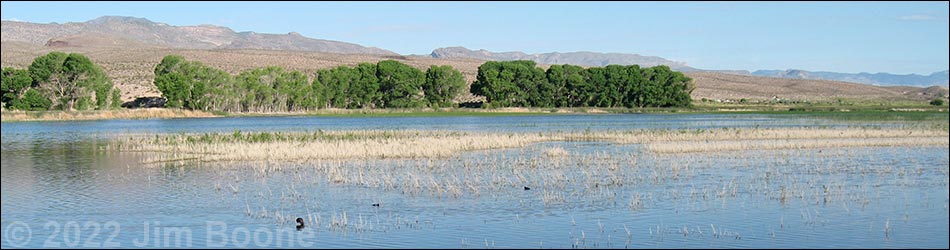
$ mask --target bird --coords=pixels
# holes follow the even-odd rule
[[[531,190],[529,187],[525,186],[524,185],[524,190]]]
[[[380,205],[380,203],[373,203],[372,206],[377,207],[381,206]]]
[[[296,229],[299,230],[303,229],[305,227],[304,222],[305,221],[301,218],[299,217],[295,220],[297,224],[296,227]]]

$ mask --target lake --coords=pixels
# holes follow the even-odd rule
[[[913,126],[913,122],[849,121],[799,115],[728,114],[591,114],[466,117],[255,117],[2,123],[2,248],[198,247],[300,248],[660,248],[948,248],[948,204],[950,200],[950,157],[946,146],[864,147],[673,154],[650,153],[639,144],[578,141],[536,142],[525,147],[472,151],[444,158],[229,162],[141,163],[148,153],[104,151],[110,139],[118,135],[142,133],[193,133],[247,131],[422,130],[520,133],[652,129],[777,128],[786,127],[890,127]],[[302,217],[306,225],[298,230],[293,220]]]

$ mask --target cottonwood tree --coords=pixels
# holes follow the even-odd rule
[[[62,52],[52,52],[46,55],[37,57],[28,68],[29,74],[33,81],[31,87],[37,89],[39,93],[51,101],[51,107],[67,110],[85,110],[91,108],[99,109],[116,108],[120,103],[118,90],[114,88],[111,80],[101,68],[85,56],[77,53],[66,54]]]

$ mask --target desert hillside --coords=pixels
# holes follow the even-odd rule
[[[13,41],[39,45],[48,44],[51,40],[74,36],[88,36],[92,34],[101,34],[146,44],[172,48],[193,49],[259,49],[292,50],[357,54],[376,54],[397,55],[394,52],[378,48],[338,41],[309,38],[295,32],[284,34],[265,34],[253,32],[236,32],[226,27],[205,24],[192,26],[174,26],[142,18],[118,16],[103,16],[86,22],[50,23],[45,24],[14,21],[2,21],[2,41]]]
[[[906,86],[892,87],[887,87],[848,82],[821,80],[751,76],[706,72],[688,72],[685,74],[695,80],[697,87],[692,94],[694,99],[706,98],[711,99],[736,99],[766,100],[775,98],[797,100],[826,100],[838,98],[900,100],[924,100],[936,97],[946,97],[948,89],[938,86],[923,88]]]
[[[424,69],[432,65],[449,65],[460,70],[468,82],[474,81],[478,66],[485,60],[461,58],[433,58],[425,56],[374,55],[370,54],[340,54],[303,51],[234,49],[176,49],[136,43],[129,40],[96,36],[74,35],[55,39],[45,45],[6,41],[2,42],[2,55],[0,61],[3,67],[26,68],[36,57],[52,51],[75,52],[83,53],[106,70],[122,93],[122,99],[126,101],[142,96],[156,96],[161,95],[152,83],[154,66],[166,55],[177,54],[227,71],[233,74],[249,69],[274,65],[305,72],[312,75],[316,69],[345,65],[354,66],[361,62],[374,62],[391,59]],[[774,98],[804,100],[825,100],[837,98],[903,100],[925,100],[937,96],[946,97],[948,89],[940,87],[925,88],[911,87],[885,87],[845,82],[748,76],[706,72],[688,72],[687,75],[694,79],[697,87],[692,95],[694,99],[731,99],[768,100]],[[457,100],[470,100],[473,96],[462,96]]]

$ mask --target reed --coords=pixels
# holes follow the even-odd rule
[[[130,109],[108,110],[74,111],[4,111],[0,114],[0,118],[3,122],[20,121],[53,121],[76,120],[101,120],[124,119],[143,119],[166,118],[190,118],[217,117],[217,115],[208,112],[196,110],[170,109],[162,108],[148,108],[144,109]]]
[[[689,143],[668,142],[664,143],[654,143],[647,145],[649,151],[659,153],[686,153],[731,151],[764,150],[805,149],[852,147],[887,146],[948,146],[948,138],[932,137],[910,137],[908,138],[867,138],[855,139],[851,138],[847,139],[796,139],[774,140],[734,140],[712,141],[693,141]]]
[[[437,131],[343,131],[304,133],[272,133],[268,132],[244,133],[239,132],[228,134],[216,134],[131,135],[115,141],[109,146],[115,150],[131,152],[165,153],[166,155],[151,160],[152,162],[196,158],[206,161],[251,161],[255,160],[284,161],[326,159],[343,159],[354,158],[363,159],[386,158],[438,158],[451,156],[464,151],[518,147],[547,139],[535,134],[504,134],[468,133]]]
[[[315,132],[273,132],[182,134],[143,134],[122,136],[110,142],[110,148],[121,151],[159,153],[149,160],[153,162],[176,161],[192,159],[207,161],[247,161],[251,160],[292,161],[323,159],[443,158],[467,151],[520,147],[539,142],[564,141],[606,141],[627,144],[644,144],[648,151],[656,153],[676,153],[754,150],[773,150],[881,146],[947,146],[950,132],[939,129],[917,128],[881,128],[849,127],[845,128],[802,128],[679,130],[644,130],[581,132],[515,133],[396,130],[319,131]],[[543,154],[555,158],[562,158],[571,155],[563,147],[548,147]],[[531,166],[538,166],[536,159],[525,163]],[[678,167],[673,175],[677,177],[681,176]]]

